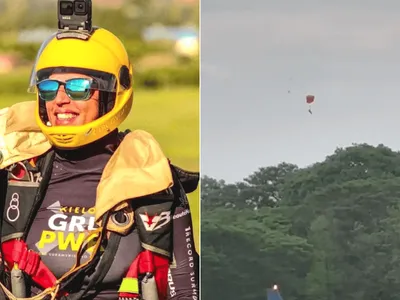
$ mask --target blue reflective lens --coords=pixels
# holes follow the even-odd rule
[[[42,91],[58,91],[59,87],[60,86],[58,82],[53,80],[45,80],[47,81],[43,81],[38,84],[38,89]]]
[[[60,81],[51,79],[49,79],[42,81],[37,84],[39,94],[42,100],[46,101],[50,101],[54,100],[57,95],[60,86],[64,84],[66,94],[73,100],[88,100],[91,95],[91,88],[93,83],[93,79],[81,78],[73,78],[75,79],[70,79],[65,82]]]
[[[75,92],[82,92],[86,91],[91,88],[91,83],[92,83],[90,79],[71,79],[67,81],[66,80],[65,88],[69,90]]]

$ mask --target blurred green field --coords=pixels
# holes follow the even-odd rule
[[[167,156],[171,159],[172,163],[188,170],[195,171],[199,171],[199,92],[197,88],[173,88],[175,89],[148,91],[149,90],[139,90],[135,91],[134,104],[131,114],[119,129],[124,129],[128,128],[132,130],[141,129],[148,131],[158,140]],[[4,89],[10,81],[10,77],[5,75],[0,75],[0,108],[9,106],[16,102],[34,100],[34,95],[22,92],[17,94],[4,93]],[[199,250],[199,191],[197,190],[189,195],[194,225],[194,230],[196,246]],[[24,74],[26,78],[28,82],[28,74]]]

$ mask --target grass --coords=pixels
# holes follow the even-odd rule
[[[199,171],[199,93],[197,88],[173,88],[175,89],[153,91],[139,90],[135,92],[134,104],[130,115],[119,129],[124,129],[128,128],[132,130],[141,129],[148,131],[159,141],[167,157],[171,159],[172,163],[185,169],[195,171]],[[191,207],[196,246],[199,250],[199,192],[198,189],[193,193],[188,195]],[[33,100],[35,96],[26,93],[16,94],[7,94],[0,88],[0,109],[9,106],[16,102]],[[0,79],[0,87],[7,87],[7,81],[11,79],[1,74]],[[27,73],[24,78],[28,78]]]

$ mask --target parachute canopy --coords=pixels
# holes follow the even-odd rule
[[[312,104],[314,102],[315,96],[313,95],[307,95],[306,98],[306,103],[308,104]]]

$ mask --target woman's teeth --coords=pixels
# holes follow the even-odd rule
[[[76,117],[78,115],[71,113],[59,113],[58,115],[57,113],[57,118],[61,120],[66,120],[71,119]]]

